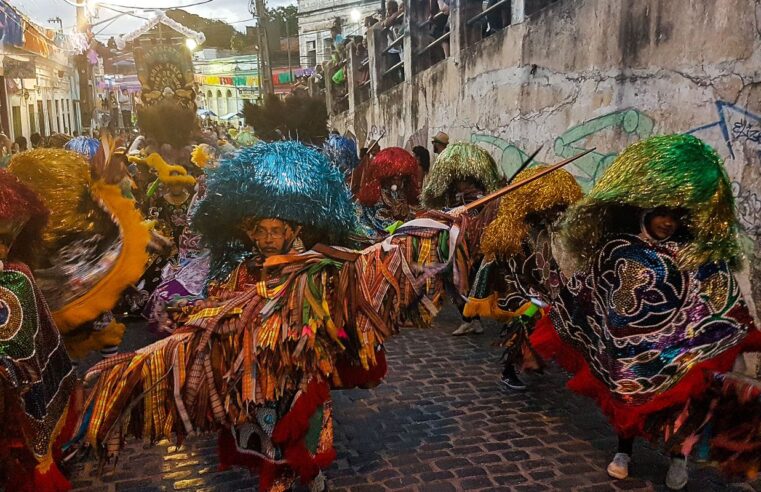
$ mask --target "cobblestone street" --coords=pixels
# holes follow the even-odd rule
[[[500,350],[490,347],[498,328],[491,324],[483,336],[453,337],[448,334],[457,324],[454,311],[447,308],[432,331],[411,329],[392,339],[387,346],[389,374],[384,383],[372,391],[358,390],[333,393],[336,425],[335,442],[338,459],[327,472],[331,491],[365,492],[391,490],[429,491],[482,490],[540,491],[545,490],[661,490],[668,464],[667,457],[638,442],[630,479],[612,483],[604,470],[615,449],[615,436],[593,404],[564,390],[565,375],[554,367],[545,375],[529,376],[530,389],[524,394],[506,392],[498,383]],[[76,491],[112,491],[204,490],[213,491],[256,490],[256,480],[243,470],[218,472],[215,435],[192,438],[178,449],[168,443],[144,450],[141,443],[131,442],[115,464],[107,464],[99,478],[95,462],[77,464],[73,479]],[[727,484],[712,471],[693,467],[689,490],[761,490],[761,485]]]

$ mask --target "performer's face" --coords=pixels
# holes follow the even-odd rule
[[[397,175],[382,181],[382,187],[390,191],[400,193],[406,188],[406,178],[402,176]]]
[[[10,250],[16,238],[25,224],[26,220],[0,220],[0,261],[7,259]]]
[[[262,219],[256,223],[248,226],[244,225],[244,229],[250,240],[254,242],[261,253],[266,257],[268,257],[285,253],[286,246],[290,243],[293,238],[293,232],[290,226],[284,221],[277,219]]]
[[[665,209],[659,209],[647,215],[646,222],[647,231],[650,235],[659,240],[664,240],[674,235],[680,226],[681,222],[677,213],[673,211]]]

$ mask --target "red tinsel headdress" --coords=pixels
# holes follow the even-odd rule
[[[13,249],[15,250],[24,249],[24,245],[31,246],[34,241],[39,241],[43,229],[48,218],[49,210],[32,190],[23,184],[14,176],[5,170],[0,168],[0,220],[19,220],[28,216],[28,221],[16,239],[15,244],[21,247]]]
[[[420,187],[418,176],[418,165],[414,156],[404,149],[399,147],[390,147],[380,151],[370,163],[364,172],[363,182],[357,197],[361,205],[372,206],[379,202],[381,198],[381,181],[396,176],[408,177],[411,188],[408,192],[408,197],[413,203],[417,203]]]

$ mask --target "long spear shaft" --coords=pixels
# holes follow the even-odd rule
[[[488,202],[511,192],[527,184],[557,170],[582,157],[597,149],[594,147],[577,155],[556,164],[524,180],[507,186],[488,195],[466,205],[463,210],[468,211],[483,205]]]

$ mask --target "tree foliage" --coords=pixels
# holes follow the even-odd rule
[[[267,9],[270,24],[271,22],[281,37],[285,37],[287,32],[292,36],[298,35],[298,7],[295,5],[276,7],[275,9]],[[286,31],[286,23],[288,28]]]
[[[282,100],[274,95],[266,96],[263,105],[255,105],[248,102],[244,103],[243,112],[247,124],[251,125],[259,138],[270,141],[284,138],[297,139],[303,142],[319,145],[328,136],[327,122],[328,116],[324,99],[301,94],[293,94]]]
[[[237,32],[234,27],[224,21],[209,19],[193,14],[181,9],[171,9],[166,12],[167,16],[193,30],[203,32],[206,38],[203,47],[226,49],[230,49],[233,36]]]

